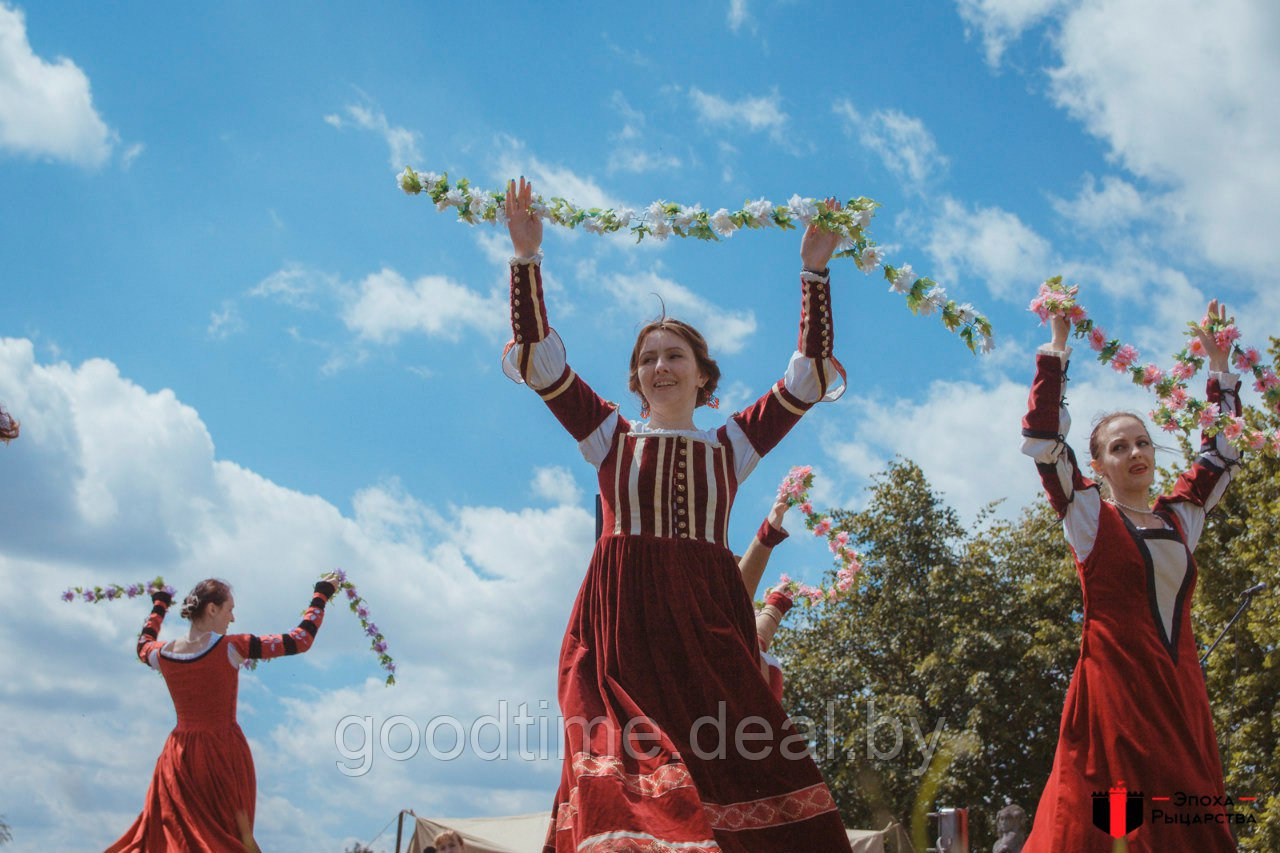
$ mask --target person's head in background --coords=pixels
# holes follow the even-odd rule
[[[466,849],[465,843],[461,835],[455,831],[449,830],[437,836],[434,842],[436,853],[465,853]]]

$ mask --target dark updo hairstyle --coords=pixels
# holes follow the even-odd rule
[[[680,320],[666,317],[665,313],[660,318],[644,326],[638,334],[630,360],[628,389],[640,397],[642,404],[647,404],[641,389],[638,377],[639,358],[645,338],[652,332],[662,330],[677,334],[690,346],[699,370],[707,377],[707,381],[697,395],[696,406],[704,406],[715,393],[721,373],[716,361],[710,357],[707,344],[703,336],[694,327]]]
[[[183,601],[180,613],[182,617],[193,622],[203,616],[209,605],[221,605],[227,602],[231,594],[231,586],[224,580],[213,578],[209,578],[198,583]]]

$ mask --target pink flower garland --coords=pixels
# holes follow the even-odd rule
[[[850,537],[846,531],[836,531],[828,514],[815,512],[809,498],[814,477],[811,465],[792,468],[779,487],[778,495],[786,499],[788,507],[799,507],[805,518],[805,526],[816,536],[826,538],[837,568],[834,583],[826,588],[802,584],[782,573],[777,585],[767,592],[782,591],[794,599],[803,599],[807,607],[825,601],[833,601],[852,591],[862,564],[860,556],[850,545]]]
[[[366,636],[370,637],[370,647],[378,658],[381,668],[387,672],[386,685],[394,686],[396,665],[389,653],[386,640],[376,624],[370,621],[368,606],[344,571],[338,570],[339,583],[335,592],[345,590],[349,608],[358,618]],[[62,600],[69,602],[79,599],[89,603],[96,603],[124,598],[130,599],[157,591],[167,592],[171,598],[176,596],[175,588],[165,584],[161,576],[148,583],[137,583],[126,586],[111,584],[104,586],[67,588],[61,595]],[[256,669],[258,660],[246,660],[243,665],[248,669]]]
[[[1174,356],[1175,363],[1169,371],[1163,371],[1154,364],[1141,365],[1137,349],[1114,338],[1108,339],[1106,332],[1092,321],[1077,300],[1078,286],[1065,286],[1060,275],[1044,282],[1029,307],[1045,324],[1051,315],[1064,317],[1072,324],[1074,337],[1085,338],[1098,355],[1098,360],[1119,372],[1128,374],[1134,383],[1155,391],[1160,405],[1150,413],[1156,425],[1167,432],[1182,431],[1185,435],[1198,427],[1211,435],[1222,432],[1225,438],[1240,449],[1267,450],[1280,454],[1280,429],[1269,437],[1265,432],[1248,429],[1243,417],[1220,412],[1218,406],[1196,398],[1187,392],[1187,383],[1204,365],[1207,352],[1192,331],[1190,343]],[[1242,372],[1251,372],[1255,378],[1254,389],[1261,392],[1271,410],[1280,414],[1280,380],[1273,369],[1261,363],[1259,351],[1252,347],[1244,348],[1238,343],[1240,334],[1233,317],[1224,322],[1206,316],[1199,324],[1189,323],[1213,335],[1219,347],[1229,351],[1234,366]]]

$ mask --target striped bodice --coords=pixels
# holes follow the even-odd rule
[[[727,546],[729,517],[738,484],[732,446],[723,429],[705,432],[637,433],[629,430],[626,421],[619,421],[611,448],[599,468],[599,482],[603,508],[603,528],[606,535],[647,535],[667,538],[698,539]]]

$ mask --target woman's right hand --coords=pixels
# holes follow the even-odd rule
[[[1051,342],[1051,347],[1058,351],[1065,351],[1071,328],[1070,322],[1064,317],[1060,315],[1055,314],[1050,316],[1049,321],[1052,335]]]
[[[788,500],[784,497],[778,496],[767,517],[768,524],[776,530],[781,531],[783,519],[789,508]]]
[[[541,219],[530,211],[532,200],[532,185],[521,176],[518,187],[515,180],[509,181],[505,198],[505,210],[508,228],[516,258],[528,258],[538,254],[542,240],[543,226]]]

